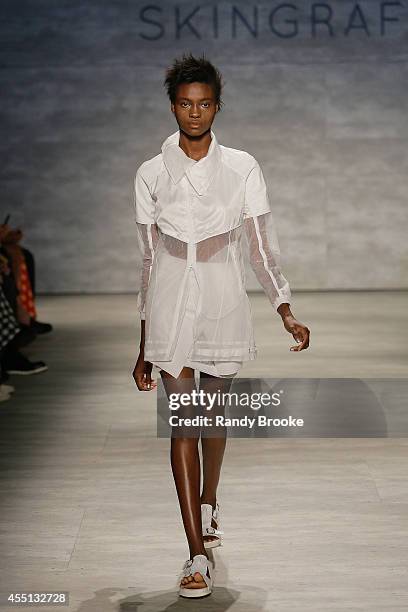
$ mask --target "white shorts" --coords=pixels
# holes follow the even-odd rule
[[[188,297],[185,312],[183,318],[177,343],[172,360],[168,361],[151,361],[159,370],[162,369],[177,378],[184,367],[189,367],[219,377],[227,377],[237,373],[244,363],[241,361],[193,361],[189,359],[193,345],[194,340],[193,335],[193,326],[195,314],[197,308],[199,293],[199,288],[194,271],[190,268],[188,283]]]

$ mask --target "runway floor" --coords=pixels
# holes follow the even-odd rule
[[[130,375],[138,353],[139,335],[135,295],[104,296],[41,296],[37,302],[40,320],[52,322],[56,331],[40,338],[24,351],[30,358],[46,360],[49,371],[31,377],[13,376],[10,381],[17,387],[13,399],[0,404],[1,425],[1,539],[0,576],[2,597],[9,592],[70,591],[70,607],[46,607],[83,612],[137,611],[144,612],[189,610],[230,612],[328,612],[341,611],[394,612],[408,610],[408,437],[378,438],[228,439],[219,492],[225,544],[214,551],[216,579],[213,595],[199,602],[178,599],[176,579],[188,553],[169,461],[169,439],[156,439],[156,393],[139,393]],[[294,314],[311,328],[311,347],[300,354],[288,351],[293,342],[262,293],[250,294],[259,356],[239,373],[244,377],[343,378],[408,378],[406,314],[408,307],[408,292],[294,293]],[[0,609],[10,611],[17,608],[4,604]]]

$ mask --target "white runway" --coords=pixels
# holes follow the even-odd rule
[[[408,609],[408,438],[228,439],[219,492],[225,544],[214,551],[216,572],[214,594],[199,602],[178,600],[176,580],[188,552],[170,467],[168,439],[156,439],[155,392],[138,392],[131,375],[138,352],[139,335],[135,296],[134,295],[38,297],[39,319],[53,323],[55,332],[40,338],[24,353],[47,362],[50,371],[35,376],[10,378],[16,389],[13,399],[1,404],[1,520],[0,591],[70,591],[70,607],[46,609],[84,612],[209,610],[238,612],[332,612],[336,611],[399,612]],[[293,313],[311,328],[311,348],[298,354],[288,351],[294,342],[262,293],[250,294],[259,357],[239,371],[240,377],[346,378],[408,378],[406,317],[408,292],[366,292],[294,293]]]

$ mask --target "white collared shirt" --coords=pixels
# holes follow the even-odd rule
[[[134,184],[134,209],[140,247],[143,259],[140,290],[137,303],[141,318],[145,320],[145,360],[171,360],[177,341],[187,297],[189,271],[194,270],[200,290],[200,296],[194,324],[194,346],[190,359],[195,360],[244,360],[255,359],[257,350],[254,337],[251,308],[245,286],[245,271],[241,247],[242,233],[246,236],[251,266],[275,310],[283,303],[290,303],[291,293],[289,285],[280,268],[280,250],[263,173],[256,159],[247,152],[220,145],[211,129],[211,142],[206,156],[197,161],[187,156],[179,145],[180,133],[179,129],[164,141],[159,154],[141,164],[136,173]]]

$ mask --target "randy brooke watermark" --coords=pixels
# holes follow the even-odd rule
[[[239,437],[408,437],[408,416],[405,405],[408,394],[408,379],[382,379],[336,378],[330,379],[304,378],[296,379],[217,377],[202,378],[198,384],[195,378],[162,382],[159,376],[157,391],[157,437],[203,437],[207,436],[216,437],[226,436]]]

